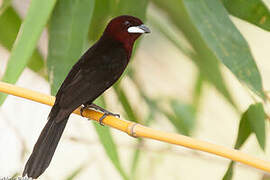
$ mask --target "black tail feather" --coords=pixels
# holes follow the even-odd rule
[[[65,127],[68,120],[68,116],[60,121],[61,122],[56,122],[55,118],[50,116],[49,115],[49,119],[47,123],[43,129],[35,145],[32,153],[25,166],[25,168],[23,172],[23,176],[27,175],[28,177],[35,178],[35,179],[41,175],[46,169],[49,165],[57,146]]]

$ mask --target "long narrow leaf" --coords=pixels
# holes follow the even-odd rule
[[[21,25],[21,19],[12,7],[10,7],[6,9],[5,10],[2,15],[1,13],[0,20],[0,44],[2,45],[10,51],[12,48],[13,44],[15,41]],[[35,50],[33,54],[28,63],[28,67],[34,71],[39,73],[43,71],[44,71],[44,62],[42,57],[38,51],[39,50]]]
[[[222,0],[223,3],[229,13],[239,18],[249,22],[265,30],[270,31],[270,13],[269,9],[263,1],[264,0]]]
[[[235,162],[231,161],[225,174],[223,178],[221,179],[224,180],[231,180],[233,176],[233,169],[234,163]]]
[[[56,0],[46,0],[48,1],[40,0],[32,0],[28,12],[24,21],[21,28],[15,44],[13,47],[8,63],[5,73],[2,79],[2,81],[11,83],[15,83],[26,66],[30,59],[30,58],[34,51],[38,40],[40,36],[42,31],[46,24],[49,18],[55,4]],[[6,96],[7,95],[0,94],[0,104],[2,104]]]
[[[143,20],[145,20],[146,11],[148,4],[148,0],[135,0],[137,1],[131,0],[119,0],[118,5],[117,3],[117,8],[115,12],[115,16],[120,15],[130,15],[135,16]]]
[[[251,134],[251,133],[255,133],[256,136],[261,148],[264,150],[265,146],[265,128],[264,111],[263,107],[261,103],[256,103],[258,104],[253,104],[249,106],[249,107],[243,114],[240,121],[238,131],[237,139],[234,148],[239,150],[246,141]],[[223,178],[223,180],[231,180],[233,175],[233,168],[234,162],[231,162]]]
[[[94,122],[93,123],[95,128],[98,135],[99,139],[103,146],[106,153],[122,177],[123,179],[127,180],[128,178],[123,169],[120,163],[116,146],[112,138],[111,133],[109,127],[101,126],[98,124]]]
[[[136,149],[133,153],[131,166],[131,170],[130,173],[131,179],[136,179],[135,176],[136,178],[136,173],[139,162],[140,157],[141,153],[141,151],[139,147],[142,146],[143,142],[142,138],[141,140],[140,138],[137,143]]]
[[[77,175],[78,175],[84,170],[85,166],[86,165],[82,165],[80,166],[73,171],[69,176],[64,179],[67,180],[71,180],[75,179]]]
[[[181,101],[172,100],[170,105],[171,105],[173,112],[173,114],[168,114],[167,112],[167,117],[179,132],[184,134],[190,136],[193,129],[195,125],[195,112],[196,114],[195,108],[191,105],[180,102]]]
[[[97,41],[103,32],[108,21],[111,15],[114,11],[114,6],[115,8],[116,1],[112,0],[96,0],[95,5],[93,16],[94,17],[92,21],[91,22],[89,34],[89,39],[94,42]]]
[[[55,8],[52,15],[50,24],[49,29],[49,48],[47,64],[49,73],[48,72],[51,85],[51,93],[55,95],[62,82],[73,65],[79,58],[82,54],[85,45],[87,41],[88,31],[92,16],[94,8],[94,0],[58,0]]]
[[[131,174],[131,179],[136,179],[136,175],[137,167],[138,167],[140,158],[142,153],[140,147],[143,146],[145,140],[140,138],[140,140],[139,138],[136,147],[137,145],[137,147],[135,151],[133,153],[130,172]],[[153,120],[154,120],[156,109],[155,107],[154,109],[152,102],[147,102],[148,106],[149,104],[150,110],[149,115],[147,117],[144,123],[147,126],[149,126],[152,121]],[[146,101],[148,101],[147,99]]]
[[[248,114],[246,113],[248,112],[244,113],[240,121],[239,127],[238,130],[237,141],[236,139],[235,147],[236,149],[240,149],[244,143],[250,135],[252,132],[252,131],[248,118]]]
[[[171,19],[185,35],[203,61],[207,60],[213,62],[221,61],[238,79],[241,82],[262,98],[265,98],[262,87],[262,80],[256,64],[251,54],[250,50],[246,41],[228,17],[228,14],[220,1],[212,0],[170,0],[166,1],[158,0],[153,1],[169,13]]]
[[[246,113],[243,115],[247,116],[247,118],[249,122],[250,126],[252,130],[255,134],[259,144],[262,150],[266,149],[265,148],[266,137],[265,128],[265,114],[262,103],[256,103],[258,104],[251,105],[248,109]]]
[[[11,4],[11,0],[2,0],[2,3],[0,7],[0,16]]]
[[[134,112],[131,104],[124,90],[119,84],[119,83],[114,86],[114,89],[121,104],[127,115],[127,118],[131,121],[135,122],[139,122],[139,121],[138,117],[137,117],[135,112]]]
[[[118,171],[119,172],[123,179],[127,180],[128,178],[121,165],[120,160],[118,154],[117,146],[116,146],[114,141],[110,130],[109,127],[103,126],[100,125],[95,122],[93,122],[93,124],[98,135],[99,139],[103,146],[106,153],[112,162],[115,167]],[[103,96],[101,96],[94,102],[98,105],[102,107],[106,108],[105,100],[104,100]]]
[[[203,84],[204,80],[201,74],[202,73],[198,73],[197,78],[195,82],[193,93],[193,104],[195,108],[196,109],[197,109],[200,103],[200,99],[202,94]]]
[[[198,51],[201,55],[209,57],[215,58],[220,61],[229,68],[234,75],[243,83],[248,86],[251,90],[264,99],[264,95],[262,87],[262,82],[261,77],[256,64],[252,56],[249,48],[247,43],[240,33],[230,20],[226,11],[222,5],[219,1],[212,0],[202,1],[204,0],[195,1],[183,0],[183,8],[186,8],[187,16],[189,16],[191,24],[196,27],[197,31],[196,33],[191,33],[197,37],[201,42],[200,43],[192,38],[193,45]]]
[[[200,74],[207,78],[208,81],[213,84],[220,93],[235,107],[237,107],[236,106],[229,92],[228,91],[223,79],[219,66],[217,62],[210,59],[201,57],[181,44],[178,37],[176,37],[158,21],[154,18],[153,17],[149,19],[151,23],[155,27],[174,45],[189,58],[194,61],[200,71]],[[164,7],[162,6],[163,4],[159,2],[158,1],[158,5]]]

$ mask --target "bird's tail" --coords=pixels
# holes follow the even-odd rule
[[[27,176],[35,179],[41,175],[46,169],[49,165],[57,146],[65,127],[69,116],[63,118],[62,120],[58,121],[56,121],[60,119],[56,118],[58,116],[59,112],[55,112],[57,108],[53,107],[51,112],[49,116],[48,121],[42,131],[35,145],[32,153],[26,164],[23,172],[23,176],[27,175]]]

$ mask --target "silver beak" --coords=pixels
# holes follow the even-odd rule
[[[146,33],[150,33],[151,32],[149,28],[143,24],[142,24],[138,26],[133,26],[128,28],[128,32],[131,33],[140,33],[141,34]]]

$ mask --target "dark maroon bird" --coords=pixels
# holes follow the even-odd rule
[[[32,153],[25,166],[23,176],[27,175],[28,177],[37,178],[44,172],[49,165],[67,122],[70,115],[74,110],[82,105],[87,108],[94,108],[103,111],[104,115],[100,120],[100,124],[105,115],[116,115],[105,110],[92,103],[99,96],[116,82],[120,77],[127,66],[131,55],[134,42],[141,34],[150,32],[150,30],[143,24],[141,20],[135,17],[125,15],[114,18],[110,21],[101,37],[92,47],[88,49],[72,68],[56,94],[56,100],[48,117],[48,121],[41,133],[35,145]]]

